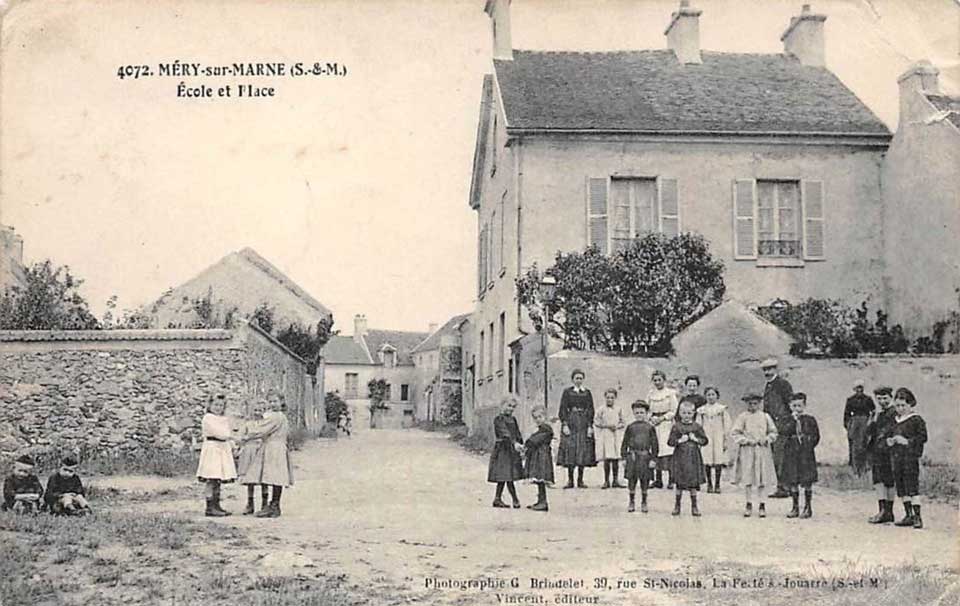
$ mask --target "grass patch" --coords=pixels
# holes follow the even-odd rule
[[[954,464],[931,463],[925,461],[921,463],[920,482],[920,492],[923,497],[950,502],[956,502],[960,496],[960,465]],[[869,470],[861,476],[857,476],[848,465],[841,465],[821,464],[818,468],[819,486],[845,491],[867,491],[872,489],[872,477]]]

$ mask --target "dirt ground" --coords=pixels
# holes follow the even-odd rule
[[[651,490],[649,514],[626,513],[627,490],[599,490],[601,469],[587,470],[588,489],[549,490],[550,513],[491,508],[493,486],[486,483],[486,459],[463,451],[440,434],[409,430],[382,430],[334,440],[313,441],[295,455],[297,485],[284,492],[283,517],[269,521],[236,515],[220,521],[248,534],[255,553],[217,554],[276,567],[279,573],[295,573],[301,566],[347,576],[351,583],[383,603],[490,604],[608,604],[795,603],[805,597],[821,604],[829,591],[839,603],[883,604],[881,588],[904,583],[904,567],[946,576],[949,595],[958,594],[957,506],[924,504],[924,531],[866,524],[865,519],[876,510],[872,494],[817,491],[812,520],[786,520],[789,500],[769,500],[767,519],[742,518],[743,493],[725,481],[722,495],[700,494],[703,518],[691,518],[685,496],[682,517],[670,516],[674,498],[665,490]],[[138,511],[191,512],[200,517],[203,502],[182,500],[182,493],[169,499],[135,505]],[[241,486],[225,487],[225,507],[237,513],[243,506]],[[144,490],[130,479],[104,478],[95,482],[128,490]],[[535,501],[535,486],[518,486],[524,506]],[[545,579],[554,584],[545,589],[531,589],[531,579]],[[493,587],[462,586],[485,578]],[[164,480],[167,489],[184,480]]]

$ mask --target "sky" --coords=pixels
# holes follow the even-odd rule
[[[25,240],[25,261],[51,259],[85,280],[82,291],[99,315],[110,295],[118,295],[120,309],[146,304],[231,252],[251,246],[333,311],[337,327],[349,335],[354,314],[365,313],[371,327],[418,330],[474,308],[476,257],[476,219],[467,202],[483,74],[490,71],[490,31],[482,0],[253,1],[249,0],[61,0],[6,3],[0,61],[0,223],[13,226]],[[955,0],[837,0],[813,2],[813,11],[826,13],[827,65],[893,130],[897,119],[897,77],[915,60],[927,58],[943,68],[943,88],[956,94],[960,60],[960,4]],[[597,51],[665,47],[664,31],[677,0],[513,0],[511,11],[514,48]],[[693,0],[703,11],[700,30],[704,50],[780,53],[779,38],[801,1]],[[344,77],[116,77],[119,67],[175,62],[211,65],[257,62],[335,62],[348,68]],[[231,98],[177,98],[179,82],[233,89]],[[275,87],[275,97],[248,99],[235,97],[240,82]]]

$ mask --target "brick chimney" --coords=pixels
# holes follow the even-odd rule
[[[918,122],[926,119],[936,111],[929,101],[922,97],[923,93],[940,94],[938,77],[939,71],[933,64],[926,60],[922,60],[913,64],[898,78],[899,92],[899,119],[900,125],[911,122]]]
[[[367,318],[361,314],[357,314],[354,318],[354,333],[353,338],[356,343],[361,343],[362,337],[366,335],[368,331]]]
[[[513,49],[511,39],[510,14],[510,0],[486,0],[484,11],[490,17],[492,36],[493,59],[513,60]]]
[[[691,8],[688,0],[681,0],[678,10],[672,14],[671,21],[664,33],[667,38],[668,48],[673,51],[680,63],[687,64],[698,64],[702,63],[700,51],[699,18],[702,13],[699,9]]]
[[[789,25],[780,38],[784,45],[784,53],[796,57],[802,65],[817,67],[825,67],[824,23],[827,15],[812,13],[810,4],[803,4],[800,16],[792,17]]]

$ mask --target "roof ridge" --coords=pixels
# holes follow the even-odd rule
[[[245,247],[236,253],[240,257],[244,259],[278,282],[310,306],[319,311],[325,315],[330,315],[330,311],[321,303],[291,279],[279,269],[264,257],[250,247]]]

